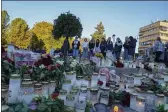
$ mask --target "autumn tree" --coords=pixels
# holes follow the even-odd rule
[[[30,33],[29,28],[26,22],[26,21],[21,18],[18,18],[14,19],[11,23],[10,27],[10,31],[9,34],[10,32],[11,43],[12,43],[20,48],[27,48],[30,42],[31,35],[31,31]]]
[[[44,22],[40,22],[36,23],[32,29],[32,32],[36,35],[38,40],[42,40],[44,43],[45,49],[46,47],[47,52],[49,52],[51,48],[56,48],[53,46],[58,46],[55,39],[54,38],[52,34],[53,29],[53,25],[50,23],[46,22],[42,21]]]
[[[81,37],[82,31],[83,30],[82,25],[79,18],[78,18],[73,14],[69,12],[65,13],[63,13],[59,16],[58,17],[58,18],[54,20],[54,27],[53,32],[54,36],[56,39],[62,37],[62,36],[67,37],[74,37],[76,36]]]
[[[101,21],[95,28],[97,30],[92,34],[90,35],[95,39],[99,39],[100,41],[103,37],[104,39],[106,35],[104,34],[105,30],[104,31],[104,26]]]
[[[10,19],[10,16],[9,16],[7,11],[6,10],[2,10],[4,11],[1,11],[2,16],[1,19],[1,27],[2,35],[1,33],[2,39],[1,37],[2,41],[1,39],[2,45],[8,44],[7,43],[7,39],[6,32],[8,28]]]

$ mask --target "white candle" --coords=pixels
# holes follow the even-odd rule
[[[164,104],[164,95],[162,94],[157,94],[156,97],[156,106],[158,106]]]
[[[42,84],[42,95],[46,97],[47,99],[49,94],[49,89],[48,82],[42,82],[43,86]]]
[[[87,99],[87,88],[83,87],[80,89],[80,96],[86,97]]]
[[[62,89],[67,91],[69,93],[72,87],[71,82],[70,80],[65,80],[63,84],[62,85]]]
[[[134,85],[141,85],[142,82],[141,81],[142,77],[138,76],[139,77],[134,77]]]
[[[133,93],[129,94],[131,95],[130,103],[130,107],[132,110],[136,110],[136,100],[137,94]]]
[[[90,93],[90,98],[91,102],[92,102],[96,103],[98,98],[97,97],[98,93],[98,89],[96,88],[91,88]]]
[[[55,81],[50,81],[49,88],[49,95],[51,95],[55,90],[56,89],[56,85]]]
[[[145,112],[145,98],[141,97],[137,97],[136,100],[136,111],[141,112]]]
[[[42,85],[40,83],[36,83],[34,86],[34,95],[35,97],[39,97],[40,96],[41,98],[42,94]]]
[[[96,87],[97,86],[98,78],[98,73],[93,73],[91,80],[91,87]]]
[[[168,73],[165,72],[163,73],[164,77],[164,81],[168,81]]]
[[[109,95],[104,92],[103,91],[100,95],[100,103],[102,103],[108,105],[109,97]]]
[[[66,98],[66,104],[64,104],[72,109],[74,109],[75,104],[75,100],[74,96],[70,95],[67,95]]]
[[[103,82],[103,85],[101,86],[105,87],[106,85],[106,74],[105,73],[101,73],[99,79],[99,80]]]
[[[21,81],[20,76],[21,75],[16,74],[12,74],[10,79],[9,86],[9,90],[8,103],[13,103],[11,104],[15,103],[18,103],[18,96],[20,88]]]
[[[79,87],[81,86],[82,82],[83,76],[77,76],[76,83],[75,85]]]
[[[21,92],[20,94],[22,94],[22,100],[26,102],[28,104],[30,104],[34,96],[34,91],[33,84],[30,80],[30,82],[24,82],[26,81],[22,82],[22,85],[20,93]]]
[[[64,101],[64,106],[66,103],[66,99],[67,91],[65,90],[60,90],[60,96],[59,94],[58,98]]]

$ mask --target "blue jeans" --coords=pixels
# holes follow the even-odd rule
[[[83,57],[87,58],[88,56],[88,48],[84,48],[83,50],[82,57]]]
[[[128,60],[129,59],[128,54],[128,49],[124,49],[124,60]]]
[[[73,56],[78,57],[79,55],[79,50],[77,49],[73,49]]]

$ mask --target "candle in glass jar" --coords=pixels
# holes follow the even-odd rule
[[[9,86],[9,90],[8,95],[9,93],[8,100],[9,105],[11,102],[11,104],[16,103],[18,103],[18,95],[20,88],[21,81],[20,76],[21,75],[16,74],[12,74],[10,79]]]
[[[43,86],[42,84],[42,95],[46,97],[47,99],[49,95],[49,89],[48,82],[42,82]]]
[[[101,73],[99,79],[99,80],[103,82],[103,85],[101,86],[105,87],[106,85],[106,74],[105,73]]]
[[[31,82],[22,82],[21,89],[20,93],[21,92],[20,94],[22,94],[22,100],[26,102],[28,104],[30,104],[34,96],[34,92],[33,83]]]
[[[70,108],[70,109],[74,110],[75,103],[75,99],[74,96],[70,95],[67,95],[66,98],[66,104],[64,104]]]
[[[78,95],[76,90],[72,90],[70,93],[70,95],[71,95],[75,98],[75,102],[77,102]]]
[[[80,90],[80,96],[82,96],[87,98],[87,88],[86,87],[82,87]]]
[[[82,83],[82,80],[83,76],[77,76],[76,82],[76,86],[80,87]]]
[[[72,87],[71,82],[71,80],[64,80],[63,84],[62,85],[62,89],[67,91],[69,93]]]
[[[59,94],[58,98],[64,101],[64,106],[66,103],[66,99],[67,91],[65,90],[60,90],[60,96]]]
[[[136,100],[136,111],[141,112],[145,112],[145,98],[141,97],[137,97]]]
[[[42,84],[38,83],[37,82],[34,86],[34,95],[37,97],[42,96]]]
[[[130,94],[131,96],[130,103],[130,107],[132,110],[136,110],[136,100],[137,94],[132,93]]]
[[[56,85],[55,81],[50,81],[49,88],[49,95],[51,95],[55,90],[56,89]]]
[[[109,97],[109,95],[107,93],[103,92],[100,94],[100,103],[102,103],[108,105]]]
[[[93,73],[91,80],[91,87],[96,87],[97,86],[98,78],[98,73]]]
[[[162,94],[156,94],[156,106],[158,106],[164,104],[164,95]]]
[[[90,98],[91,102],[97,103],[97,99],[99,99],[97,97],[98,93],[98,89],[96,88],[91,88],[90,91]]]

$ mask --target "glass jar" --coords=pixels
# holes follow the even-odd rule
[[[80,96],[82,96],[87,98],[87,88],[86,87],[82,87],[80,90]]]
[[[2,105],[7,103],[8,99],[8,89],[6,88],[2,88],[1,91],[1,98],[3,98],[4,102],[2,102],[1,101]],[[0,100],[2,101],[2,99]]]
[[[9,90],[8,95],[9,93],[8,100],[9,105],[11,102],[11,104],[15,103],[13,104],[17,103],[18,103],[18,96],[20,88],[21,82],[20,75],[16,74],[12,74],[9,82]]]
[[[78,95],[76,90],[72,90],[70,93],[70,95],[71,95],[75,98],[75,102],[77,102]]]
[[[103,93],[107,94],[109,97],[110,88],[106,87],[100,87],[98,93],[98,98],[100,98],[100,95]]]
[[[64,77],[68,80],[71,80],[71,84],[74,85],[75,81],[74,83],[74,76],[73,72],[66,72],[66,76]]]
[[[89,86],[89,82],[88,77],[87,75],[84,79],[83,84],[87,86],[88,88]]]
[[[156,94],[156,101],[155,99],[156,103],[156,107],[157,106],[164,104],[164,95],[162,94]]]
[[[71,80],[64,80],[63,84],[62,85],[62,89],[67,91],[67,93],[69,93],[72,87],[71,82]]]
[[[97,87],[98,77],[98,73],[93,73],[91,80],[91,87]]]
[[[77,76],[76,81],[76,86],[80,87],[82,83],[83,76]]]
[[[90,98],[91,102],[97,103],[98,99],[97,94],[98,96],[98,89],[96,88],[91,88],[90,91]]]
[[[89,102],[90,98],[90,87],[88,87],[87,90],[87,99]]]
[[[79,103],[79,101],[75,103],[75,112],[85,112],[86,105],[87,104],[81,101]]]
[[[49,87],[48,82],[44,82],[46,81],[42,82],[43,86],[42,84],[42,95],[47,98],[48,98],[49,94]]]
[[[49,88],[49,95],[51,95],[55,90],[56,89],[56,85],[55,81],[50,81]]]
[[[99,79],[99,80],[103,82],[103,85],[101,86],[105,87],[106,85],[106,74],[105,73],[101,73]]]
[[[34,86],[34,95],[37,97],[42,96],[42,84],[38,83],[37,82]]]
[[[25,79],[30,79],[30,74],[24,74],[23,77]]]
[[[31,82],[22,82],[20,93],[22,97],[20,100],[24,101],[28,104],[30,104],[34,96],[34,92],[33,83]]]
[[[100,95],[100,103],[102,103],[108,105],[109,97],[109,96],[106,92],[102,92]]]
[[[131,93],[130,96],[131,94],[130,101],[130,107],[132,110],[136,110],[136,100],[137,94]]]
[[[71,110],[74,110],[75,102],[75,97],[71,95],[67,95],[66,98],[66,104],[65,105],[69,107]]]
[[[64,106],[66,103],[66,99],[67,91],[65,90],[60,90],[60,94],[59,94],[58,98],[64,101]]]
[[[145,98],[143,97],[137,97],[136,100],[136,111],[141,112],[145,112]]]

